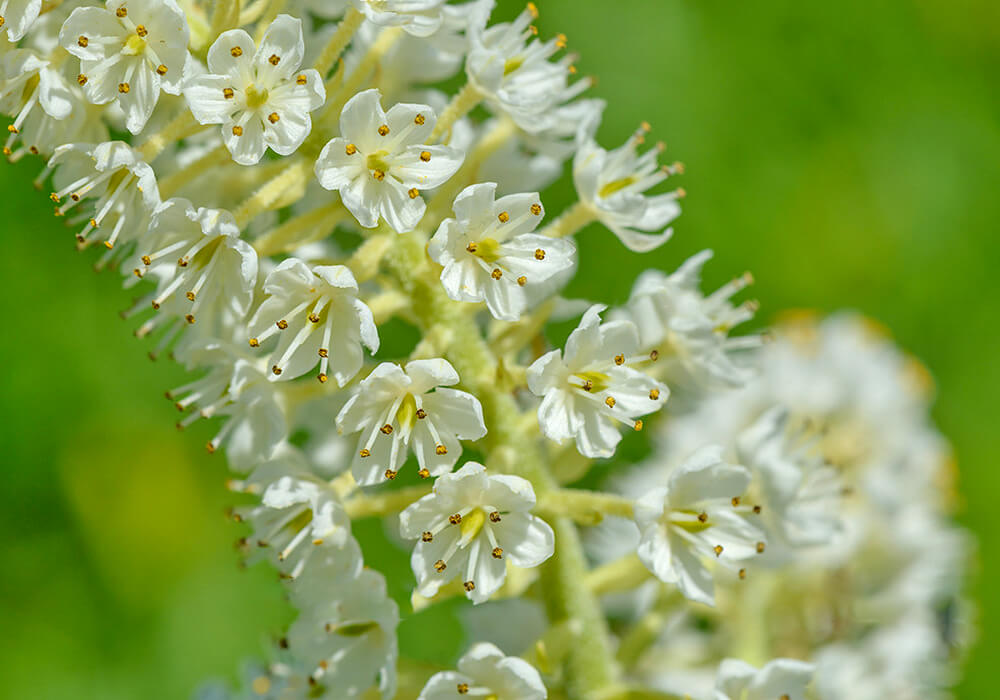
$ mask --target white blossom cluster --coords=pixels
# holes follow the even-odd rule
[[[699,289],[706,250],[670,274],[647,269],[620,308],[562,298],[577,263],[576,234],[593,223],[639,254],[667,241],[685,191],[661,185],[684,171],[680,163],[661,164],[662,145],[645,148],[648,124],[609,151],[595,141],[605,103],[584,95],[593,81],[578,76],[565,37],[540,38],[533,3],[511,21],[494,20],[492,0],[63,0],[0,0],[0,111],[11,117],[3,152],[10,161],[41,155],[56,215],[67,219],[81,249],[97,247],[99,268],[117,269],[139,298],[125,314],[156,357],[167,352],[191,371],[193,381],[166,393],[181,413],[179,429],[206,418],[215,428],[206,449],[225,452],[242,502],[232,516],[248,528],[239,545],[248,561],[265,559],[276,568],[298,615],[264,666],[252,667],[242,688],[207,690],[205,698],[595,699],[692,697],[718,700],[899,699],[946,697],[966,611],[960,594],[967,539],[948,521],[947,447],[930,425],[917,367],[851,317],[789,323],[770,336],[729,334],[754,316],[755,303],[732,301],[752,280],[745,274],[709,295]],[[451,669],[401,655],[396,631],[402,617],[457,597],[467,599],[465,652]],[[379,517],[410,557],[409,599],[394,600],[383,574],[367,566],[352,524]],[[578,201],[548,221],[539,191],[556,181],[566,166],[571,170]],[[643,464],[621,465],[620,442],[649,423],[656,450]],[[544,333],[551,323],[579,318],[575,330],[553,348]],[[417,341],[401,349],[386,326],[415,328]],[[592,467],[619,454],[602,490]]]

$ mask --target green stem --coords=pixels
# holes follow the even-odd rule
[[[364,14],[355,8],[352,5],[323,49],[313,67],[320,73],[321,78],[325,79],[330,70],[352,39],[364,20]]]
[[[445,134],[450,135],[451,130],[455,123],[466,115],[482,101],[483,94],[473,83],[466,83],[453,98],[439,117],[429,139],[430,144],[436,142]]]
[[[238,226],[242,229],[256,216],[273,207],[290,188],[304,184],[311,170],[311,162],[307,160],[298,160],[290,165],[278,175],[271,180],[265,183],[237,208],[234,213]]]
[[[575,489],[559,489],[548,493],[538,503],[539,512],[552,515],[568,516],[577,522],[586,525],[596,525],[607,515],[632,519],[634,512],[633,501],[615,494]]]
[[[344,212],[342,204],[337,200],[290,219],[279,226],[262,235],[252,243],[259,256],[268,256],[289,252],[307,244],[326,237],[336,226],[343,217],[338,215]]]
[[[161,154],[166,147],[178,141],[206,128],[197,122],[191,112],[185,108],[183,112],[179,114],[160,131],[150,136],[138,149],[146,162],[151,163]]]
[[[582,201],[578,201],[566,210],[551,224],[543,230],[540,234],[555,238],[564,237],[574,234],[596,219],[596,214],[590,206]]]
[[[586,586],[596,595],[633,590],[650,578],[651,574],[635,553],[630,553],[618,559],[589,571],[586,577]]]
[[[231,156],[225,145],[219,145],[190,163],[160,180],[158,186],[161,198],[165,200],[172,196],[178,190],[202,174],[212,165],[229,160]]]
[[[378,492],[371,495],[357,495],[352,497],[343,504],[348,515],[352,520],[369,517],[383,516],[398,513],[431,491],[431,485],[420,485],[384,492]]]

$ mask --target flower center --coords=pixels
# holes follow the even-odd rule
[[[610,377],[606,374],[598,372],[582,372],[575,375],[584,381],[583,385],[581,389],[590,393],[599,393],[607,389],[610,385]]]
[[[408,393],[403,400],[396,414],[397,425],[402,429],[411,429],[416,422],[417,408],[414,396]]]
[[[379,627],[378,623],[374,621],[364,621],[362,622],[350,622],[328,627],[328,631],[344,637],[361,637]]]
[[[486,514],[481,508],[477,508],[463,517],[460,526],[461,533],[463,542],[471,542],[481,531],[486,521]]]
[[[503,76],[505,77],[517,70],[524,64],[524,57],[518,56],[504,62]]]
[[[368,169],[374,171],[378,171],[384,174],[388,172],[390,167],[388,162],[384,159],[388,156],[388,152],[384,150],[379,150],[367,156],[366,164]]]
[[[501,257],[500,248],[500,244],[496,239],[490,238],[484,238],[467,248],[472,254],[482,259],[488,263],[493,263]]]
[[[267,102],[269,95],[267,89],[259,90],[252,84],[245,89],[247,107],[250,109],[255,109],[263,105]]]
[[[147,45],[147,43],[145,39],[137,34],[131,34],[126,41],[121,52],[128,55],[138,55],[144,52]]]
[[[602,186],[598,192],[598,196],[602,198],[607,198],[615,193],[624,189],[637,181],[638,177],[634,175],[630,175],[630,176],[609,182]]]
[[[711,528],[713,524],[704,512],[699,513],[691,510],[672,510],[665,517],[668,524],[693,534],[699,533]]]

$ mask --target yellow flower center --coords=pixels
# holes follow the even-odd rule
[[[485,512],[481,509],[477,508],[462,518],[460,525],[461,536],[464,542],[469,542],[477,536],[484,526],[487,517]]]
[[[624,178],[607,183],[599,189],[598,195],[602,198],[606,198],[636,182],[638,178],[633,175],[631,175]]]
[[[496,240],[492,238],[484,238],[471,245],[467,250],[488,263],[493,263],[501,257],[500,248],[500,243]]]
[[[144,52],[147,45],[147,43],[145,39],[137,34],[131,34],[126,41],[123,47],[122,52],[128,55],[138,55]]]
[[[252,84],[246,88],[246,104],[249,109],[255,109],[266,103],[268,99],[268,93],[267,89],[258,91],[258,89]]]
[[[385,160],[386,156],[388,156],[388,152],[384,150],[379,150],[367,156],[367,160],[366,162],[368,170],[376,170],[382,172],[383,174],[388,172],[390,168],[389,164]]]

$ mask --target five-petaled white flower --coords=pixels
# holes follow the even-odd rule
[[[793,659],[776,659],[771,661],[762,668],[758,669],[745,662],[734,659],[725,659],[719,667],[713,700],[806,700],[808,688],[812,682],[815,670],[813,665]]]
[[[142,131],[159,99],[160,90],[177,96],[181,93],[189,36],[189,30],[185,15],[175,0],[107,0],[105,9],[94,7],[77,7],[60,29],[59,42],[66,50],[81,60],[81,71],[77,79],[91,102],[103,104],[117,100],[126,116],[126,126],[131,133],[138,134]]]
[[[368,485],[395,478],[410,446],[416,455],[422,477],[439,476],[452,468],[463,451],[459,439],[477,440],[487,433],[480,403],[472,394],[446,387],[459,383],[459,376],[450,363],[442,359],[413,360],[404,367],[388,362],[379,365],[361,382],[357,393],[348,400],[336,418],[338,429],[346,433],[362,432],[352,466],[352,472],[359,484]]]
[[[250,522],[254,531],[252,536],[241,542],[252,556],[266,555],[288,578],[297,579],[315,553],[322,548],[342,548],[350,539],[350,523],[347,515],[330,485],[310,473],[308,463],[300,453],[289,448],[287,452],[256,468],[250,477],[244,481],[230,482],[231,489],[260,496],[260,505],[235,509],[234,516],[237,520]]]
[[[712,251],[706,250],[691,257],[669,276],[656,269],[645,270],[637,279],[626,307],[627,317],[635,323],[639,331],[640,347],[646,351],[657,350],[664,363],[700,385],[710,387],[739,387],[747,383],[755,374],[749,362],[739,363],[734,354],[760,347],[762,340],[760,335],[729,337],[729,333],[734,327],[751,319],[757,307],[756,302],[749,301],[734,307],[729,299],[752,282],[752,277],[747,273],[706,296],[699,289],[702,266],[712,257]],[[677,372],[668,368],[668,375],[674,376]]]
[[[426,145],[436,121],[435,111],[427,105],[399,103],[385,112],[380,104],[381,94],[376,88],[356,94],[344,107],[340,120],[341,135],[327,143],[316,162],[315,171],[320,184],[328,190],[338,190],[345,206],[365,228],[374,228],[381,217],[398,233],[412,231],[423,216],[426,206],[420,195],[421,190],[439,186],[449,179],[460,166],[464,156],[459,150],[444,145]]]
[[[659,146],[637,155],[637,146],[644,142],[648,127],[644,124],[623,146],[608,152],[589,139],[580,145],[573,162],[573,179],[581,204],[589,209],[591,215],[607,227],[630,249],[636,252],[647,252],[664,243],[672,234],[670,227],[657,234],[648,233],[661,230],[681,213],[677,199],[685,196],[682,188],[666,193],[647,196],[645,192],[670,176],[683,170],[680,164],[658,166]]]
[[[470,48],[466,63],[466,71],[471,85],[491,103],[509,115],[521,128],[532,134],[553,126],[555,116],[552,110],[561,103],[570,100],[590,85],[590,80],[581,80],[572,85],[567,82],[572,72],[573,56],[566,56],[558,61],[549,61],[551,57],[566,46],[566,38],[562,35],[545,42],[536,39],[532,23],[537,17],[537,11],[531,3],[513,22],[486,26],[492,4],[481,5],[474,13],[469,30]]]
[[[433,597],[442,585],[460,576],[468,598],[477,604],[485,601],[500,588],[506,578],[506,560],[521,568],[534,568],[550,557],[554,550],[554,533],[547,523],[529,513],[535,504],[535,496],[531,483],[519,477],[508,475],[487,475],[484,465],[469,461],[456,472],[442,476],[435,483],[433,492],[412,504],[399,515],[402,537],[418,540],[411,558],[411,564],[418,583],[417,592],[426,597]]]
[[[650,491],[635,503],[635,519],[641,533],[638,555],[647,568],[664,582],[675,584],[684,596],[694,601],[714,606],[714,587],[712,575],[702,560],[708,557],[730,567],[765,550],[763,531],[748,520],[760,508],[742,504],[741,500],[750,482],[750,473],[741,466],[725,463],[720,447],[708,446],[697,451],[670,474],[667,486]],[[745,577],[746,571],[740,567],[738,576]]]
[[[10,42],[17,42],[24,36],[28,29],[39,15],[43,4],[42,0],[0,0],[0,31],[5,31]]]
[[[362,343],[373,353],[379,348],[378,332],[370,309],[358,296],[358,284],[349,269],[341,265],[310,267],[297,258],[289,258],[278,265],[266,278],[263,291],[271,296],[260,305],[249,324],[250,346],[257,347],[276,333],[279,338],[270,360],[272,380],[291,379],[302,375],[320,363],[319,382],[326,382],[330,373],[341,387],[358,373],[363,363]]]
[[[86,223],[76,237],[82,246],[88,244],[93,240],[95,232],[104,231],[109,224],[111,229],[104,238],[105,247],[112,248],[118,243],[126,243],[136,240],[146,233],[152,214],[161,203],[154,172],[138,151],[120,140],[96,145],[82,144],[67,144],[57,148],[49,162],[49,168],[55,168],[54,183],[57,189],[49,197],[60,206],[56,210],[57,215],[64,216],[81,203],[96,199],[89,217],[81,217]]]
[[[324,103],[326,95],[321,75],[314,69],[300,69],[304,52],[304,44],[301,19],[280,15],[271,23],[257,49],[249,34],[240,28],[223,32],[209,50],[207,58],[209,73],[192,78],[185,87],[184,94],[195,117],[201,124],[222,124],[222,137],[237,164],[252,165],[259,161],[268,147],[280,155],[290,155],[301,145],[310,132],[312,125],[310,113]]]
[[[186,199],[174,198],[162,203],[153,214],[148,236],[151,246],[139,257],[144,267],[136,273],[143,277],[149,275],[158,280],[158,287],[150,302],[153,308],[171,316],[182,317],[190,324],[195,323],[201,310],[211,310],[206,314],[210,320],[220,321],[228,314],[241,320],[249,310],[257,278],[258,259],[255,250],[240,237],[240,231],[232,214],[225,210],[196,208]]]
[[[367,19],[377,26],[384,27],[398,26],[413,36],[428,37],[439,29],[443,20],[442,13],[445,0],[352,0],[352,4],[363,13]]]
[[[491,314],[498,320],[516,321],[529,306],[529,293],[558,273],[571,269],[575,263],[575,246],[570,240],[549,238],[533,232],[544,215],[537,193],[513,194],[494,200],[497,185],[493,183],[471,185],[459,194],[452,206],[457,218],[444,220],[430,242],[428,252],[431,258],[443,266],[441,279],[449,298],[459,301],[485,302]]]
[[[419,695],[418,700],[453,700],[464,697],[498,700],[544,700],[547,696],[547,691],[538,672],[532,665],[520,658],[506,655],[494,645],[486,642],[476,643],[458,662],[456,671],[440,672],[431,677]]]
[[[604,305],[593,305],[586,311],[579,325],[567,339],[564,353],[554,350],[537,359],[527,370],[528,389],[543,398],[538,410],[538,418],[543,434],[559,443],[573,437],[581,454],[592,458],[612,456],[622,436],[615,423],[622,423],[639,431],[643,426],[638,417],[659,410],[667,400],[670,391],[666,386],[631,366],[655,360],[655,356],[634,357],[639,341],[635,325],[629,321],[612,321],[602,324],[599,314],[605,309]]]

